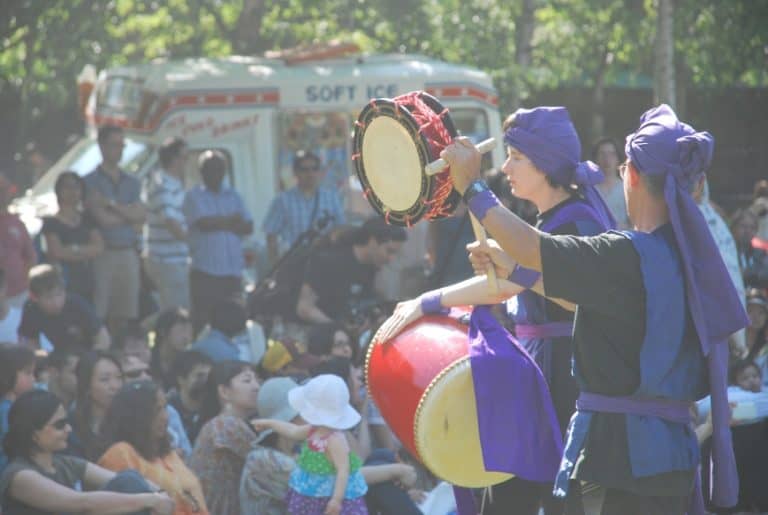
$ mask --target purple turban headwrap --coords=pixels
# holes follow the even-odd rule
[[[520,151],[530,159],[536,167],[547,175],[555,183],[566,187],[572,184],[577,185],[587,201],[595,211],[605,227],[615,227],[615,220],[595,186],[604,180],[604,173],[591,161],[580,161],[581,151],[581,144],[566,107],[538,107],[533,109],[518,109],[514,114],[514,124],[505,132],[504,142]]]
[[[726,391],[728,348],[725,342],[731,334],[748,325],[748,318],[704,218],[690,194],[691,187],[710,165],[713,153],[714,139],[708,132],[697,132],[690,126],[679,121],[673,110],[666,104],[646,111],[641,117],[639,130],[627,137],[625,151],[630,161],[641,174],[664,178],[664,196],[682,260],[686,282],[686,293],[689,309],[700,341],[702,353],[707,356],[712,404],[713,426],[712,465],[712,501],[719,506],[731,506],[737,503],[738,483],[729,425],[730,415]]]

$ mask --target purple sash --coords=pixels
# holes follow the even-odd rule
[[[690,402],[665,399],[647,399],[631,397],[617,397],[585,392],[581,392],[576,404],[578,410],[585,411],[626,414],[657,417],[674,423],[687,424],[691,422],[690,407]]]
[[[520,338],[531,339],[535,338],[542,339],[548,339],[562,337],[571,337],[573,329],[573,322],[550,322],[548,323],[535,325],[531,324],[518,324],[514,326],[515,337]]]

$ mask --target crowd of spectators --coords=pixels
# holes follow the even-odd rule
[[[392,311],[392,302],[411,294],[388,280],[378,281],[414,237],[374,216],[355,228],[348,225],[337,193],[321,186],[323,162],[311,152],[298,151],[293,162],[296,186],[274,197],[262,227],[272,270],[249,294],[243,288],[244,257],[243,238],[254,231],[253,220],[239,193],[226,185],[228,160],[216,150],[201,152],[197,164],[202,184],[189,189],[184,182],[190,154],[183,139],[170,139],[159,148],[159,166],[143,182],[119,168],[125,138],[120,128],[104,127],[97,134],[103,162],[85,178],[65,170],[56,180],[57,211],[42,221],[40,253],[18,217],[7,210],[16,192],[8,178],[0,174],[0,436],[5,442],[0,457],[0,512],[4,514],[72,512],[249,515],[286,513],[292,478],[302,466],[299,451],[304,437],[284,429],[302,421],[288,394],[318,375],[339,377],[360,422],[344,434],[344,446],[360,460],[353,470],[366,484],[364,499],[370,514],[413,514],[437,481],[406,454],[367,394],[361,371],[372,329]],[[727,214],[711,201],[704,181],[696,196],[749,313],[751,326],[731,339],[733,402],[758,405],[768,380],[768,181],[755,186],[753,202]],[[467,214],[461,206],[455,215],[412,233],[426,236],[426,256],[418,258],[421,278],[403,282],[426,288],[452,283],[472,273],[463,247],[474,238]],[[743,485],[748,485],[768,457],[766,415],[740,409],[734,413],[734,439]],[[601,190],[622,228],[628,228],[618,172],[620,149],[611,139],[597,142],[592,154],[608,177]],[[508,185],[492,174],[488,178],[500,198],[526,219],[533,221],[536,209],[510,195]],[[764,488],[743,487],[742,509],[767,509]],[[706,451],[707,409],[705,401],[697,407],[698,431]],[[154,292],[149,302],[139,294],[144,287]],[[271,424],[250,423],[256,418],[273,420]]]

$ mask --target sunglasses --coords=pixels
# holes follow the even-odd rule
[[[136,369],[138,370],[133,370],[124,372],[124,376],[129,379],[136,379],[141,377],[144,375],[149,376],[149,370],[147,369]]]
[[[57,420],[50,424],[53,428],[60,431],[65,429],[69,424],[69,420],[67,418],[63,418],[58,420]]]

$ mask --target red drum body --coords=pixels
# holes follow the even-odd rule
[[[477,421],[475,397],[468,352],[467,326],[448,316],[427,316],[414,323],[388,343],[371,346],[366,359],[366,376],[369,392],[388,424],[407,449],[437,476],[453,484],[468,487],[483,487],[499,483],[513,477],[509,474],[486,471],[483,464]]]

